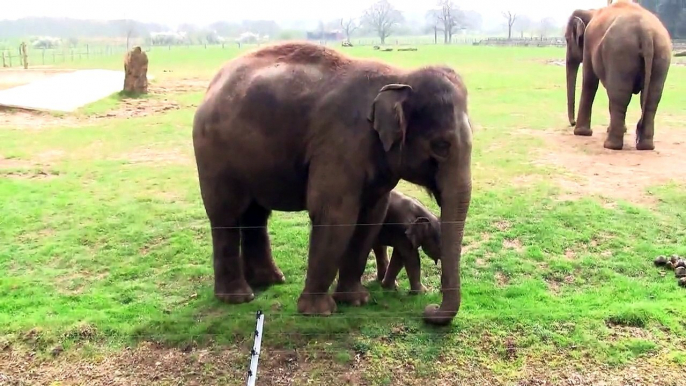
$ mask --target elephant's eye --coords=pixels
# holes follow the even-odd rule
[[[450,142],[443,140],[434,140],[436,141],[432,141],[431,146],[432,152],[438,157],[444,159],[448,157],[450,148]]]

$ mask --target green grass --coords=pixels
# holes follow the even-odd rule
[[[304,285],[309,224],[305,213],[274,213],[269,227],[274,255],[288,283],[261,291],[250,304],[225,305],[213,298],[210,232],[198,191],[190,137],[193,107],[203,97],[201,92],[167,96],[186,107],[179,110],[141,118],[103,120],[76,128],[58,127],[39,130],[0,128],[0,173],[42,168],[51,178],[0,177],[0,343],[46,352],[59,343],[68,350],[86,346],[115,349],[145,340],[173,346],[216,345],[249,349],[257,310],[266,312],[263,347],[273,350],[299,348],[347,365],[358,354],[371,363],[367,378],[374,384],[391,384],[385,370],[399,363],[413,362],[413,377],[426,378],[439,369],[436,364],[475,362],[505,377],[513,377],[528,359],[550,359],[548,366],[575,360],[618,366],[658,353],[676,366],[686,362],[683,293],[670,273],[661,278],[651,259],[658,254],[686,253],[686,197],[683,184],[673,183],[648,188],[659,201],[657,205],[637,205],[620,201],[611,208],[593,196],[576,200],[559,200],[561,191],[554,180],[560,169],[534,164],[536,150],[546,146],[542,139],[519,130],[567,129],[563,67],[544,64],[544,60],[564,58],[564,50],[551,48],[427,47],[415,52],[374,52],[368,46],[346,50],[353,55],[380,58],[408,67],[432,63],[448,64],[461,73],[469,88],[470,115],[476,127],[474,157],[474,192],[464,242],[471,247],[463,258],[463,305],[454,323],[446,328],[431,328],[420,320],[424,305],[440,301],[438,267],[423,259],[423,281],[432,291],[424,296],[410,297],[405,273],[399,279],[401,292],[383,292],[376,283],[369,283],[373,301],[359,308],[341,306],[337,314],[328,318],[303,318],[296,313],[296,300]],[[153,50],[149,54],[154,83],[189,77],[208,79],[238,49],[193,49],[185,50]],[[657,117],[658,127],[686,119],[685,68],[673,66]],[[599,88],[592,122],[598,137],[608,122],[606,93]],[[114,96],[83,109],[79,114],[90,115],[118,107],[120,96]],[[121,68],[120,59],[103,57],[77,63],[82,67]],[[399,188],[417,197],[438,213],[438,207],[419,189],[403,182]],[[638,98],[633,98],[627,124],[632,127],[638,116]],[[525,176],[533,176],[527,184],[512,182]],[[61,154],[34,165],[51,152]],[[372,257],[366,274],[375,272]],[[18,161],[3,166],[2,158]]]

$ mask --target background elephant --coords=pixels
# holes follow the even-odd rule
[[[628,2],[618,2],[600,9],[574,11],[567,24],[565,35],[567,42],[566,64],[568,117],[576,135],[592,136],[591,121],[592,104],[600,81],[607,90],[609,100],[611,120],[603,147],[620,151],[623,147],[623,138],[626,131],[625,123],[626,111],[632,96],[640,92],[642,114],[636,128],[636,146],[638,150],[654,150],[654,119],[671,62],[672,44],[668,32],[656,16],[639,5]],[[576,79],[579,65],[584,62],[582,88],[577,121],[574,120]]]
[[[448,67],[434,66],[408,71],[374,61],[349,58],[331,49],[308,43],[285,43],[259,49],[228,62],[212,80],[194,118],[193,141],[202,198],[212,229],[215,283],[215,295],[223,301],[237,303],[251,301],[254,296],[251,285],[265,285],[283,282],[284,278],[272,258],[266,226],[271,211],[308,211],[312,223],[305,287],[298,300],[298,311],[305,314],[329,315],[336,310],[335,300],[356,305],[366,304],[370,296],[361,281],[367,258],[385,216],[390,192],[401,179],[426,187],[441,207],[442,261],[442,304],[426,306],[425,321],[437,324],[448,324],[458,312],[461,300],[459,268],[463,233],[471,196],[471,161],[472,133],[467,111],[467,90],[459,75]],[[339,271],[339,281],[333,297],[327,291]]]
[[[435,215],[418,201],[397,191],[391,191],[388,209],[384,220],[373,248],[377,264],[377,277],[384,288],[397,288],[396,279],[401,269],[405,267],[410,283],[410,294],[426,292],[426,289],[421,282],[421,276],[419,248],[421,247],[427,255],[437,263],[441,256],[440,241],[440,221]],[[393,247],[393,253],[389,264],[387,253],[387,246]]]

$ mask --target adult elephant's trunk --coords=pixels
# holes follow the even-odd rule
[[[462,138],[458,140],[459,145],[455,147],[457,153],[442,165],[437,176],[438,187],[440,192],[441,218],[441,245],[442,249],[441,264],[442,268],[441,281],[441,289],[443,297],[441,305],[430,305],[426,307],[424,315],[427,323],[438,325],[444,325],[449,324],[459,311],[461,300],[461,288],[460,271],[461,249],[465,224],[471,198],[471,130],[461,133]]]
[[[574,127],[576,123],[575,118],[575,98],[576,82],[578,71],[579,65],[580,63],[572,59],[568,58],[566,62],[566,69],[567,91],[567,105],[569,124]]]

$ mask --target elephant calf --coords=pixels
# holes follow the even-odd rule
[[[441,254],[440,241],[440,221],[433,213],[416,200],[395,191],[391,191],[389,205],[383,224],[373,248],[376,259],[378,280],[382,282],[382,286],[386,288],[395,288],[397,275],[404,266],[410,282],[411,294],[422,293],[427,289],[421,284],[420,271],[420,259],[418,248],[421,247],[428,256],[436,262],[440,259]],[[389,245],[393,248],[392,256],[389,264],[386,249]]]

